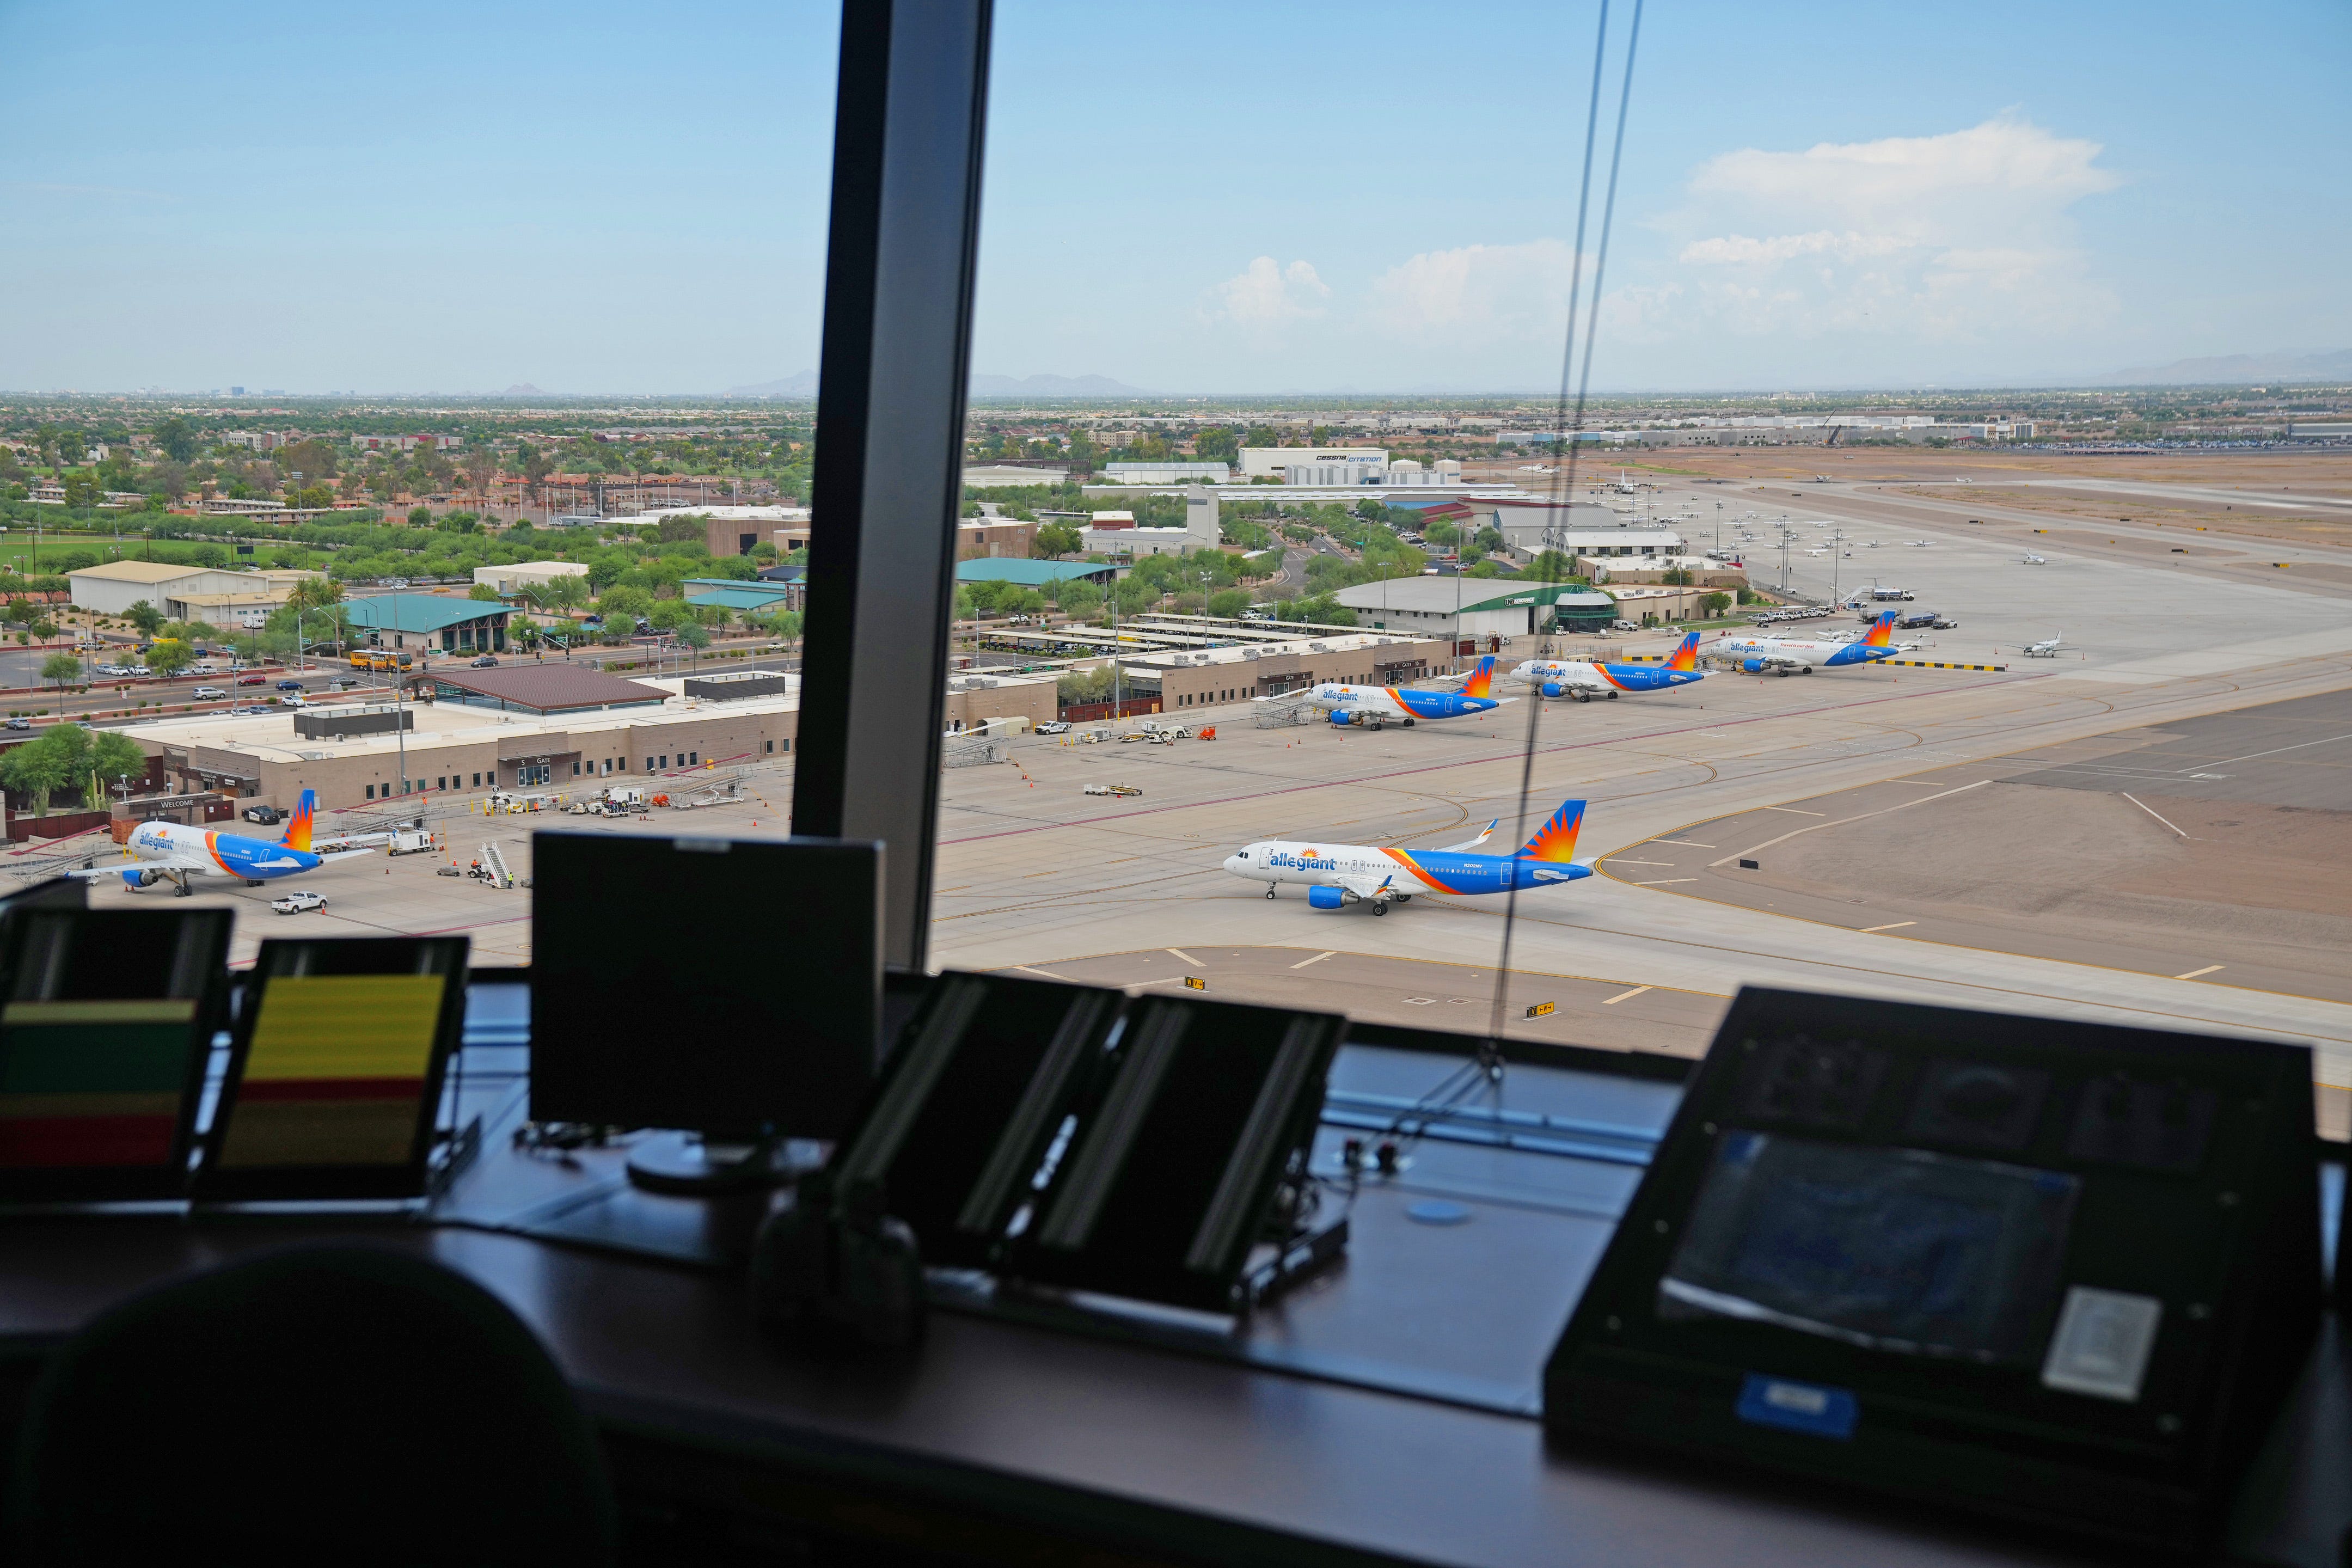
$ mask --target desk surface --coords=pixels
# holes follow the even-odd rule
[[[1746,1564],[1979,1564],[2094,1561],[2084,1553],[1780,1481],[1748,1481],[1664,1462],[1627,1465],[1549,1448],[1538,1421],[1469,1399],[1425,1397],[1258,1362],[1223,1360],[978,1317],[936,1313],[928,1343],[904,1364],[823,1360],[775,1349],[752,1331],[740,1279],[703,1269],[467,1226],[271,1217],[109,1218],[12,1220],[0,1258],[0,1343],[37,1351],[147,1283],[248,1251],[320,1237],[362,1235],[440,1259],[494,1290],[538,1331],[599,1418],[615,1429],[825,1477],[856,1478],[907,1494],[1200,1561],[1297,1561],[1309,1542],[1349,1555],[1465,1564],[1545,1563],[1667,1568],[1713,1561]],[[1361,1243],[1347,1271],[1292,1309],[1287,1337],[1327,1346],[1372,1343],[1391,1358],[1425,1341],[1435,1363],[1471,1381],[1520,1362],[1533,1335],[1547,1345],[1590,1264],[1553,1258],[1531,1295],[1493,1303],[1450,1277],[1444,1251],[1477,1227],[1416,1227],[1392,1216],[1372,1220],[1372,1235],[1414,1243],[1410,1256]],[[2304,1390],[2258,1468],[2235,1542],[2251,1560],[2334,1565],[2343,1521],[2352,1516],[2352,1421],[2332,1321]],[[1475,1150],[1468,1163],[1436,1154],[1414,1168],[1432,1188],[1483,1192],[1486,1242],[1511,1250],[1594,1227],[1629,1178],[1579,1175],[1550,1192],[1502,1191]],[[525,1208],[596,1174],[520,1159],[495,1139],[476,1180]],[[478,1090],[512,1107],[511,1079],[481,1075]],[[1370,1089],[1393,1065],[1369,1060],[1349,1081]],[[1605,1109],[1629,1114],[1654,1086],[1638,1086]]]

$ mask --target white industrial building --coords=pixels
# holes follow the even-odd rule
[[[1556,613],[1564,620],[1604,625],[1615,616],[1615,600],[1578,584],[1528,584],[1507,579],[1417,575],[1343,588],[1335,596],[1338,602],[1356,611],[1360,620],[1391,633],[1458,639],[1524,636],[1538,632]]]
[[[1312,483],[1363,483],[1367,474],[1376,477],[1389,467],[1389,455],[1386,447],[1241,447],[1241,478],[1245,481],[1259,479],[1282,479],[1292,466],[1340,470],[1350,476],[1340,479],[1303,481]]]
[[[1204,487],[1194,486],[1186,489],[1186,523],[1181,528],[1136,528],[1131,511],[1098,511],[1094,525],[1082,531],[1083,546],[1087,552],[1134,557],[1160,554],[1182,554],[1194,550],[1214,549],[1221,542],[1215,494]]]
[[[487,584],[502,595],[514,594],[525,586],[544,586],[560,577],[573,576],[585,579],[590,572],[586,563],[557,561],[535,561],[500,565],[487,565],[474,569],[473,579],[477,584]]]
[[[269,597],[281,604],[290,595],[293,583],[322,574],[289,571],[250,572],[144,561],[118,561],[67,573],[75,606],[108,616],[121,616],[142,601],[169,617],[184,618],[174,605],[221,595],[244,603]]]
[[[1122,485],[1164,485],[1222,484],[1229,481],[1234,475],[1230,466],[1221,461],[1118,461],[1106,464],[1103,470],[1108,482]]]

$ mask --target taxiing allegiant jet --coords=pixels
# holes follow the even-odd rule
[[[1307,691],[1304,700],[1328,711],[1328,721],[1337,726],[1359,725],[1377,730],[1392,721],[1411,728],[1418,719],[1453,718],[1492,710],[1507,700],[1489,696],[1496,661],[1492,656],[1482,658],[1465,679],[1461,692],[1372,687],[1326,682]],[[1299,700],[1296,696],[1286,694],[1255,700],[1268,702]]]
[[[331,861],[369,856],[373,851],[360,849],[321,854],[310,850],[315,812],[315,791],[304,789],[281,840],[274,842],[239,835],[160,822],[142,823],[123,847],[134,865],[79,870],[70,875],[92,880],[119,875],[130,889],[146,888],[164,879],[173,882],[179,896],[190,895],[192,877],[235,878],[252,885],[315,869]]]
[[[1375,914],[1386,914],[1389,904],[1407,902],[1417,893],[1483,894],[1564,883],[1591,876],[1591,864],[1575,862],[1573,854],[1586,802],[1566,801],[1521,850],[1509,856],[1467,853],[1492,837],[1493,822],[1475,840],[1444,848],[1413,851],[1378,847],[1273,840],[1252,843],[1227,858],[1223,868],[1235,875],[1265,882],[1269,900],[1283,883],[1306,883],[1310,908],[1336,910],[1355,902],[1370,902]]]
[[[1537,688],[1545,698],[1567,697],[1583,702],[1597,695],[1614,700],[1621,691],[1646,692],[1675,689],[1704,679],[1696,665],[1700,634],[1693,630],[1660,666],[1529,659],[1513,672],[1515,679]]]
[[[1843,641],[1775,637],[1727,637],[1714,646],[1713,656],[1734,660],[1738,668],[1750,673],[1810,673],[1815,667],[1843,667],[1882,660],[1898,651],[1891,640],[1896,612],[1890,610],[1882,613],[1868,633],[1859,640]]]

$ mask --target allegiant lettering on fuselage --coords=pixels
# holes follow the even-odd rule
[[[1494,822],[1474,840],[1443,848],[1412,851],[1378,846],[1304,847],[1280,840],[1260,840],[1226,858],[1224,868],[1235,876],[1265,882],[1269,899],[1286,882],[1307,883],[1310,908],[1337,910],[1356,902],[1370,903],[1376,915],[1423,892],[1475,895],[1559,884],[1591,877],[1591,866],[1574,860],[1574,850],[1586,802],[1565,801],[1520,851],[1508,856],[1469,853],[1493,835]]]
[[[1335,682],[1319,683],[1306,693],[1305,701],[1326,711],[1332,725],[1379,729],[1391,722],[1411,727],[1417,720],[1454,718],[1486,712],[1498,707],[1504,700],[1490,696],[1496,660],[1491,655],[1481,659],[1465,679],[1461,691],[1360,686]],[[1257,699],[1261,701],[1297,700],[1285,696]]]

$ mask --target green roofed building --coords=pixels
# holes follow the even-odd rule
[[[682,595],[689,605],[720,607],[741,613],[760,613],[775,610],[802,610],[804,606],[804,580],[773,581],[726,579],[688,579],[681,584]]]
[[[505,650],[509,609],[495,603],[435,595],[396,593],[343,600],[357,645],[385,648],[479,652]]]
[[[1023,587],[1042,589],[1055,583],[1079,580],[1108,585],[1116,578],[1118,568],[1110,563],[1080,561],[1067,562],[1024,559],[974,559],[959,562],[955,574],[959,583],[1002,582]]]

